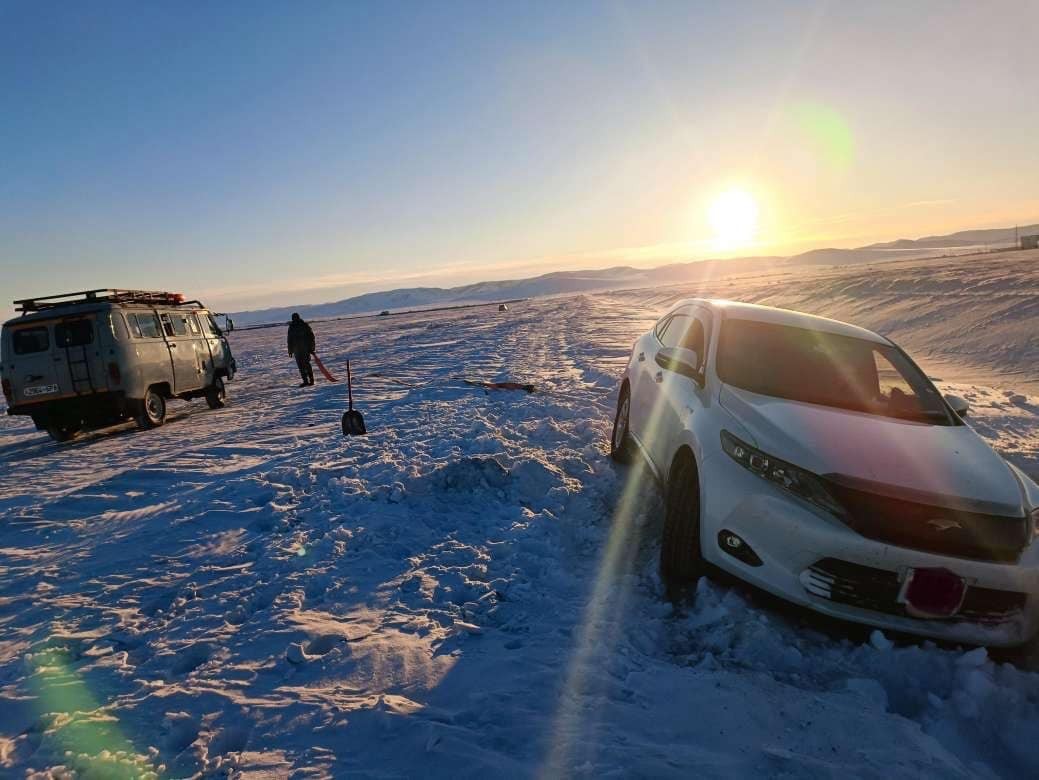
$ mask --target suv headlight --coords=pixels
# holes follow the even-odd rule
[[[721,430],[721,448],[734,460],[748,470],[800,498],[813,504],[842,519],[846,516],[845,510],[828,491],[822,479],[812,473],[770,455],[747,444],[727,431]]]

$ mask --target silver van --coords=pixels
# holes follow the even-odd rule
[[[30,415],[38,430],[44,430],[57,441],[67,441],[82,429],[112,424],[134,418],[142,429],[157,427],[166,420],[166,400],[204,398],[212,409],[225,404],[225,381],[234,378],[235,363],[228,341],[211,313],[199,301],[184,301],[183,296],[173,293],[103,289],[14,301],[20,316],[6,322],[0,334],[0,379],[9,415]]]

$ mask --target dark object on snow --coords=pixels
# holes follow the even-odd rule
[[[327,381],[334,383],[338,381],[328,370],[324,365],[316,353],[313,354],[313,358],[318,367],[319,370]]]
[[[499,312],[507,312],[508,310],[508,306],[504,303],[500,303],[498,309]]]
[[[315,352],[316,344],[312,329],[297,313],[293,313],[291,322],[288,329],[287,340],[288,353],[295,358],[302,380],[302,386],[313,385],[314,381],[313,369],[310,362],[311,355]]]
[[[342,415],[342,431],[344,436],[357,435],[364,435],[367,433],[363,417],[360,412],[353,409],[352,392],[352,383],[349,359],[347,361],[348,392],[349,402],[349,409]]]
[[[470,385],[482,387],[486,389],[503,390],[522,390],[528,393],[534,393],[536,389],[533,384],[524,384],[513,382],[488,382],[476,380],[464,379],[465,383]]]

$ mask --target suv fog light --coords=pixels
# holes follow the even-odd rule
[[[720,548],[726,553],[751,566],[757,567],[762,565],[762,560],[745,541],[738,535],[726,529],[722,529],[718,535],[718,543]]]

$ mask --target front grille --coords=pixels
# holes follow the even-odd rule
[[[964,558],[993,561],[1016,561],[1030,538],[1027,517],[1004,516],[944,507],[887,496],[850,486],[847,479],[831,476],[827,480],[829,490],[847,511],[846,523],[863,536],[902,547]]]
[[[871,611],[903,617],[910,617],[903,606],[897,600],[901,585],[898,573],[831,558],[818,561],[802,573],[801,582],[809,593],[831,601]],[[1027,598],[1025,593],[998,590],[968,585],[960,612],[945,620],[989,624],[998,624],[1013,620],[1023,612]]]

